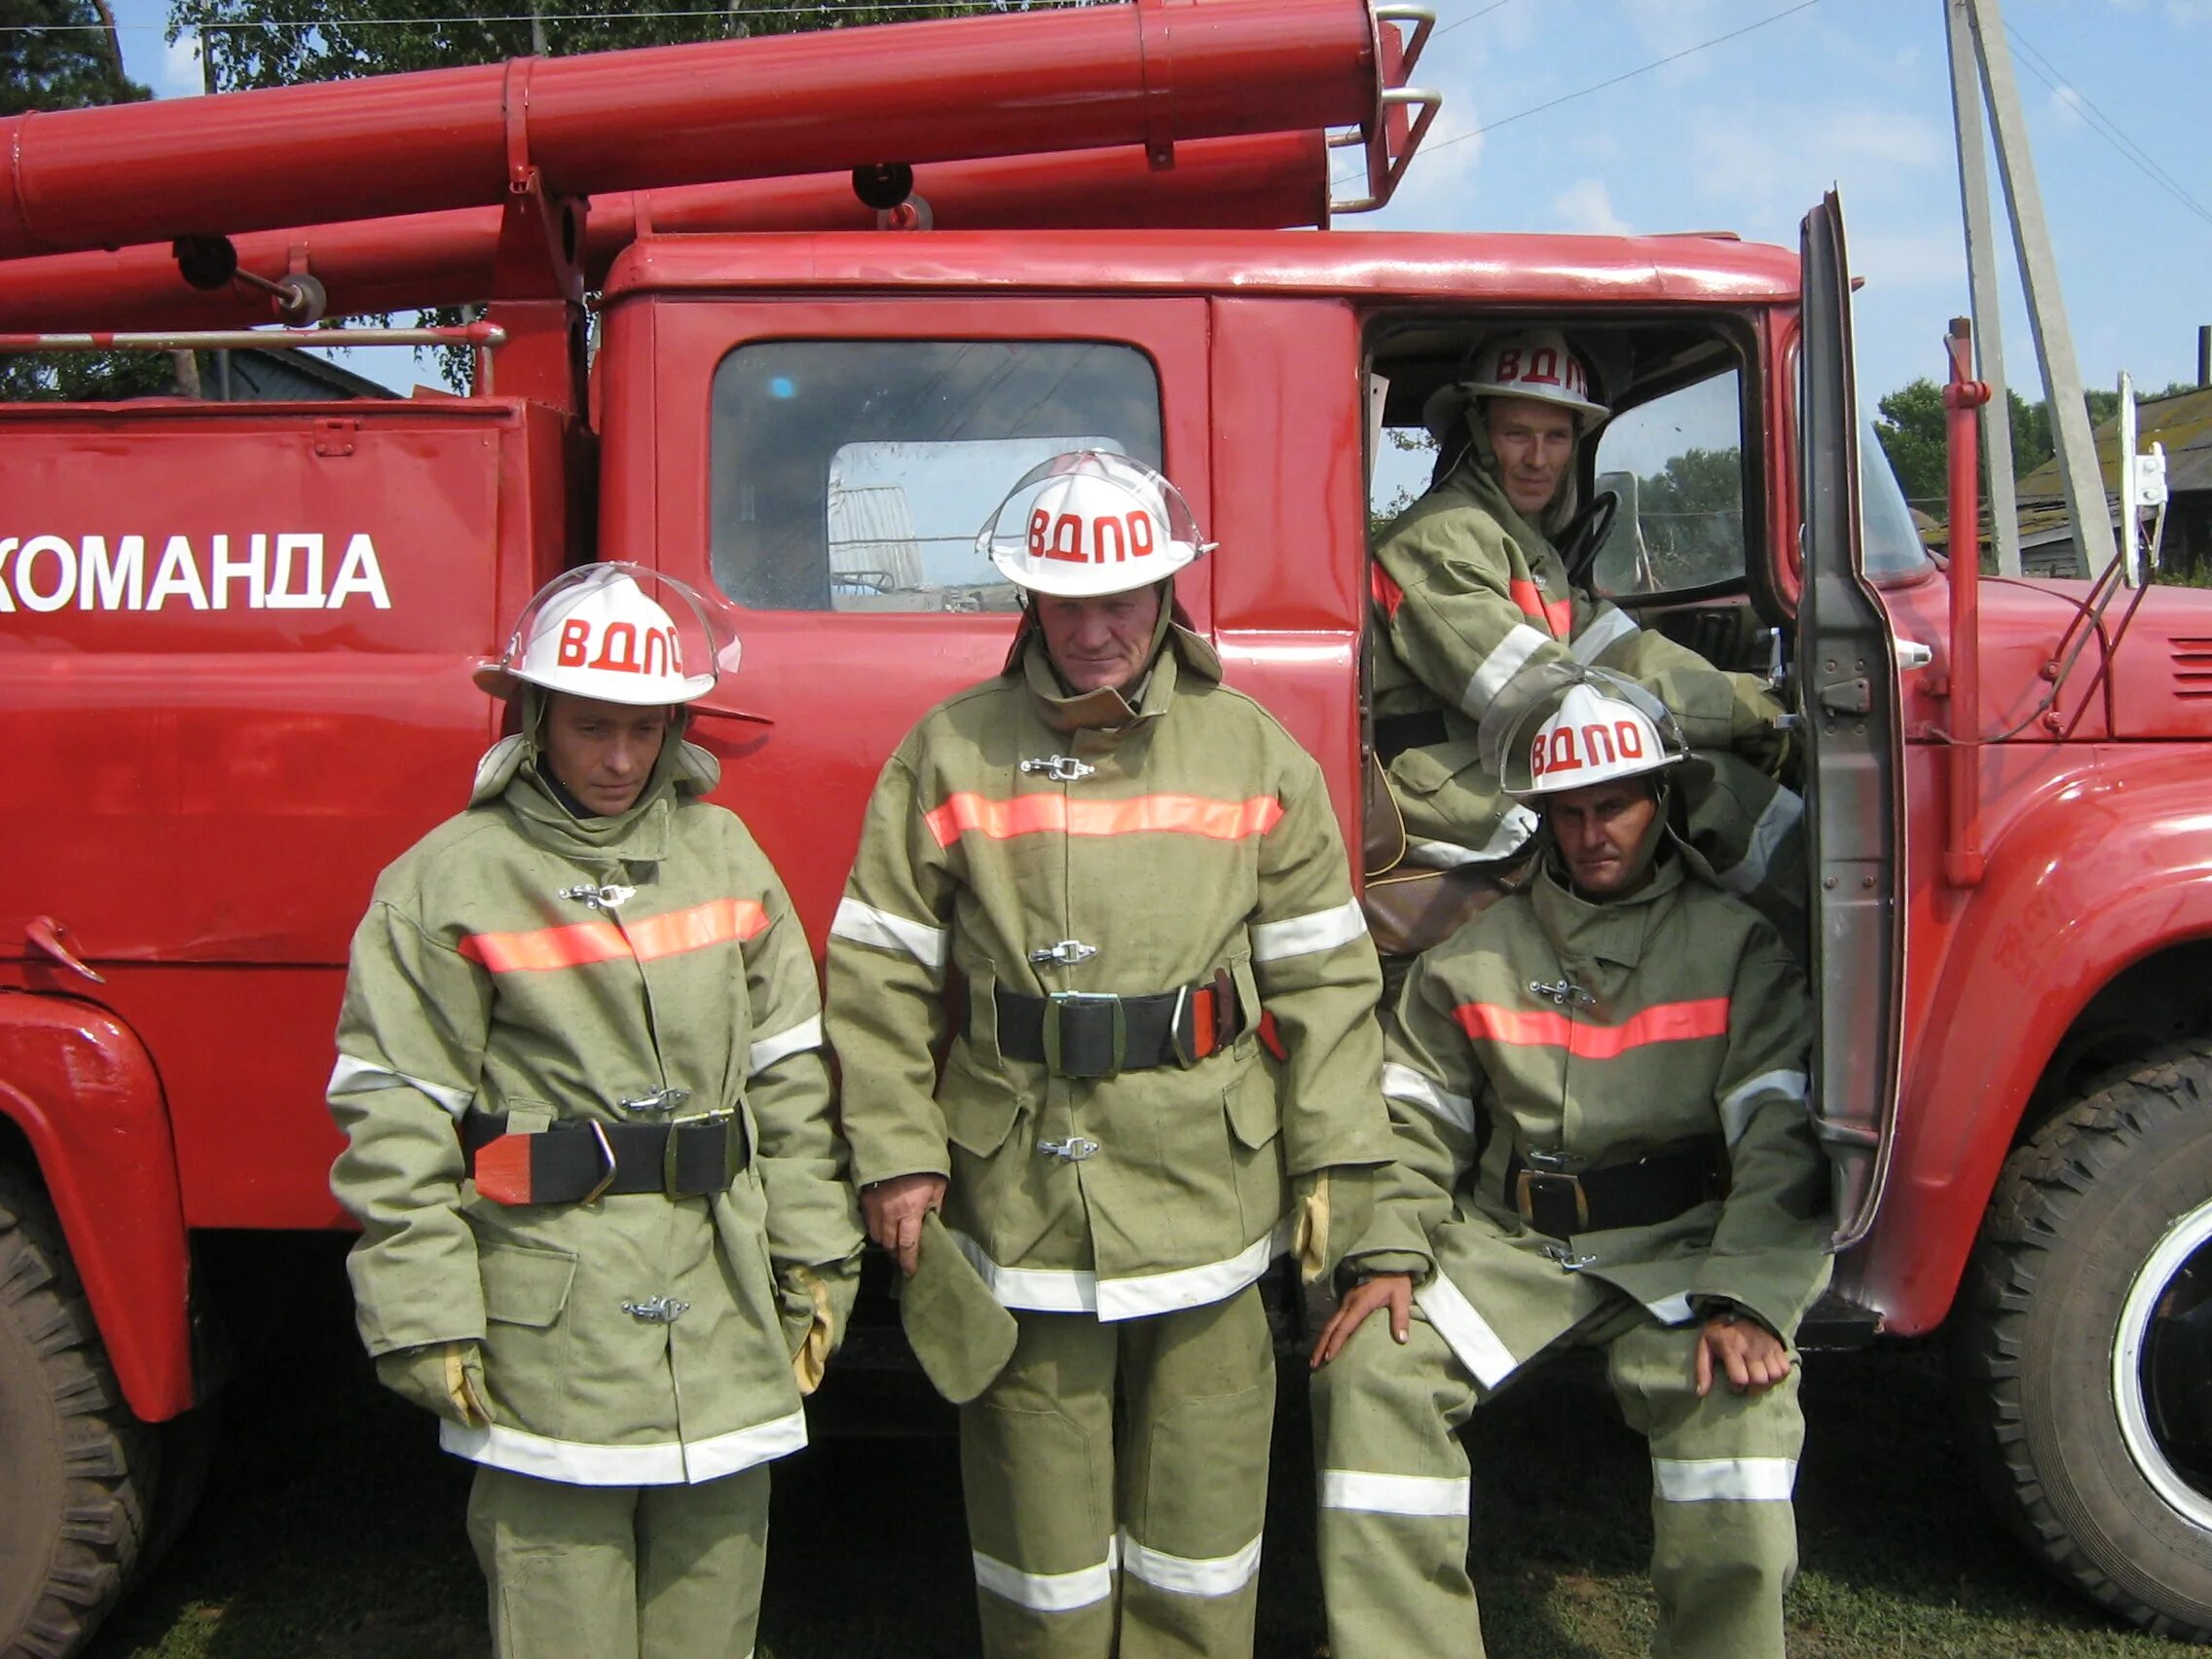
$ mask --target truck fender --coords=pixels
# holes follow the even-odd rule
[[[1900,1110],[1884,1223],[1869,1260],[1846,1268],[1869,1289],[1891,1331],[1906,1336],[1932,1330],[1946,1315],[1998,1174],[2015,1139],[2026,1106],[2058,1045],[2098,992],[2128,967],[2172,946],[2212,937],[2212,818],[2204,814],[2202,774],[2169,756],[2116,767],[2108,748],[2096,772],[2072,776],[2006,828],[1941,961],[1939,984],[1918,1036]]]
[[[189,1319],[189,1250],[170,1123],[153,1059],[132,1030],[99,1007],[69,996],[0,990],[0,1110],[26,1137],[129,1406],[141,1420],[166,1420],[195,1404]]]

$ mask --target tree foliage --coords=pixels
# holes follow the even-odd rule
[[[150,91],[125,76],[111,22],[91,0],[0,0],[0,116],[146,99]],[[166,358],[143,353],[101,352],[0,355],[0,400],[108,400],[158,392],[168,386],[169,369]]]

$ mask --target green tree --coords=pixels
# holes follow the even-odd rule
[[[148,89],[129,80],[124,72],[113,18],[103,0],[0,0],[0,116],[146,99]],[[166,359],[142,352],[0,354],[0,400],[107,400],[141,395],[166,389],[170,372]]]
[[[1650,559],[1652,591],[1665,591],[1742,574],[1746,563],[1742,524],[1743,460],[1740,446],[1721,449],[1693,448],[1669,458],[1660,471],[1638,477],[1637,519]]]

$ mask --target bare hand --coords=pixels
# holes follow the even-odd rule
[[[1784,1344],[1756,1319],[1721,1313],[1706,1320],[1700,1333],[1696,1352],[1697,1394],[1702,1398],[1708,1395],[1714,1379],[1716,1361],[1724,1371],[1729,1389],[1740,1394],[1755,1394],[1786,1380],[1793,1363]]]
[[[1390,1329],[1394,1340],[1403,1345],[1409,1338],[1413,1275],[1400,1272],[1384,1272],[1368,1276],[1347,1293],[1315,1341],[1309,1365],[1316,1370],[1333,1359],[1371,1313],[1383,1306],[1390,1309]]]
[[[867,1186],[861,1195],[867,1234],[876,1244],[893,1254],[904,1275],[911,1276],[918,1268],[918,1248],[924,1215],[941,1208],[947,1181],[944,1176],[917,1172]]]

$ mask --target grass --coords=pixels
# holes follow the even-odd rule
[[[463,1659],[487,1653],[482,1588],[462,1529],[467,1468],[437,1453],[427,1419],[379,1392],[326,1297],[228,1395],[221,1449],[198,1516],[88,1651],[96,1659]],[[1997,1526],[1950,1437],[1936,1357],[1917,1350],[1810,1357],[1805,1395],[1811,1433],[1798,1492],[1803,1569],[1788,1605],[1791,1652],[1812,1659],[1880,1659],[1931,1654],[2024,1659],[2172,1654],[2169,1643],[2119,1627],[2041,1574]],[[1477,1566],[1489,1649],[1518,1659],[1612,1659],[1645,1652],[1652,1621],[1646,1585],[1648,1465],[1594,1369],[1567,1365],[1479,1412],[1469,1440],[1477,1471]],[[779,1466],[762,1659],[957,1659],[977,1649],[954,1447],[945,1436],[822,1437],[816,1447]],[[1319,1636],[1305,1415],[1288,1388],[1278,1432],[1258,1651],[1266,1659],[1311,1659]],[[838,1417],[870,1415],[866,1381],[831,1377]],[[905,1419],[939,1416],[908,1398]]]

